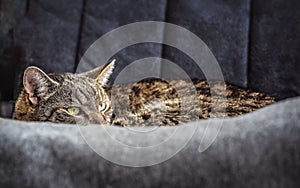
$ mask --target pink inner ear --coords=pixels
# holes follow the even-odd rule
[[[36,78],[37,76],[34,70],[28,70],[26,73],[25,77],[24,78],[24,87],[27,93],[31,96],[35,95],[34,94],[34,92],[37,86],[37,78]]]

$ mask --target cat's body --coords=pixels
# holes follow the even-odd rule
[[[229,84],[222,84],[218,82],[195,81],[194,84],[181,80],[165,81],[157,79],[144,80],[134,84],[120,85],[109,87],[106,84],[114,66],[114,62],[101,67],[87,73],[79,74],[63,73],[65,74],[51,74],[47,75],[38,69],[32,68],[24,72],[24,89],[21,93],[16,103],[14,117],[16,119],[30,121],[45,121],[86,124],[94,123],[111,124],[124,126],[137,125],[175,125],[179,123],[184,122],[213,117],[221,117],[234,116],[250,112],[273,103],[275,99],[264,94],[237,87]],[[220,87],[220,91],[226,88],[222,93],[216,93]],[[214,87],[214,92],[211,96],[211,88]]]

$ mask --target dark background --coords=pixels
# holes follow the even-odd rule
[[[208,46],[216,57],[221,67],[226,81],[275,96],[279,100],[300,95],[300,40],[299,36],[300,30],[300,0],[270,0],[266,1],[258,0],[144,0],[137,1],[131,0],[47,0],[1,0],[0,7],[0,116],[9,117],[12,109],[12,105],[20,90],[22,73],[27,66],[35,65],[41,68],[46,72],[74,72],[81,56],[93,42],[107,32],[120,26],[134,22],[143,21],[164,21],[176,24],[185,28],[199,36]],[[194,69],[193,62],[183,53],[170,47],[146,43],[126,48],[116,55],[121,62],[125,65],[135,60],[145,57],[154,56],[166,58],[184,67],[192,78],[204,78],[200,70]]]

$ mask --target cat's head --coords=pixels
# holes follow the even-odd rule
[[[94,123],[109,124],[111,120],[112,111],[110,98],[105,89],[106,86],[113,69],[115,61],[113,61],[101,67],[99,67],[91,71],[79,74],[66,73],[58,74],[47,74],[37,67],[32,66],[27,68],[24,73],[23,81],[24,89],[17,100],[15,109],[14,118],[17,119],[31,121],[45,121],[69,123],[74,123],[87,124]]]

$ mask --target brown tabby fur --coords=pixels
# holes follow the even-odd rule
[[[24,76],[24,88],[19,97],[16,103],[14,117],[16,119],[30,121],[44,121],[86,124],[94,123],[111,124],[123,126],[138,125],[136,126],[159,125],[175,125],[184,122],[215,117],[224,117],[235,116],[253,111],[275,102],[274,98],[262,93],[252,91],[229,84],[222,85],[220,82],[194,81],[192,84],[182,80],[177,80],[167,81],[156,79],[143,80],[137,83],[110,87],[106,85],[110,75],[114,66],[114,61],[102,67],[98,68],[86,73],[78,74],[65,73],[63,74],[51,74],[47,75],[37,68],[33,67],[29,69],[35,73],[26,77],[29,71],[25,71]],[[71,114],[67,111],[71,107],[78,108],[80,113],[76,115]],[[224,85],[227,90],[221,92]],[[42,87],[39,94],[39,87]],[[46,89],[42,86],[47,85]],[[35,76],[40,74],[43,76]]]

